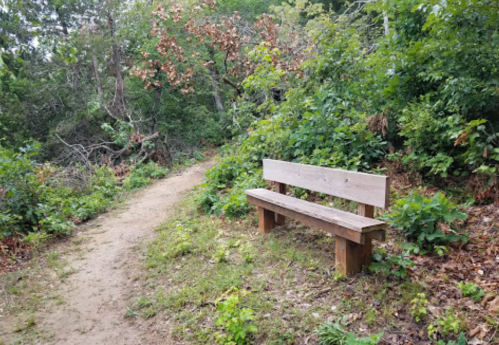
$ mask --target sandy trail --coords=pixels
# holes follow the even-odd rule
[[[184,197],[189,190],[201,183],[205,170],[214,164],[210,161],[188,168],[177,176],[158,181],[129,200],[123,209],[102,216],[95,220],[90,230],[81,232],[77,236],[85,239],[80,246],[84,255],[83,259],[76,253],[66,257],[70,266],[75,269],[75,273],[70,275],[62,286],[62,291],[56,291],[66,303],[52,306],[50,315],[46,313],[37,317],[38,323],[43,330],[54,334],[50,344],[168,344],[172,342],[145,329],[140,329],[128,321],[124,316],[128,301],[127,297],[134,282],[130,274],[140,266],[139,255],[133,248],[153,238],[155,228],[168,218],[174,205]]]

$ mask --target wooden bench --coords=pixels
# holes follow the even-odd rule
[[[307,225],[321,229],[335,235],[336,251],[335,256],[337,272],[347,275],[355,274],[361,271],[363,266],[371,264],[372,240],[385,241],[385,235],[386,223],[374,219],[374,207],[386,208],[389,204],[389,178],[385,176],[355,172],[273,160],[263,160],[263,179],[276,182],[276,192],[264,189],[246,190],[248,202],[258,207],[259,219],[259,232],[268,233],[277,225],[283,225],[286,217],[295,219]],[[358,202],[358,214],[342,211],[288,196],[286,194],[286,185],[290,185],[353,201]]]

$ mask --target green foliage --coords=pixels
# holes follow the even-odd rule
[[[1,236],[12,236],[16,234],[27,234],[31,232],[40,232],[57,235],[69,233],[74,225],[71,221],[67,221],[65,213],[61,212],[59,200],[71,194],[70,189],[61,185],[57,179],[52,176],[56,171],[50,166],[40,166],[30,159],[38,153],[39,145],[28,145],[16,152],[0,147],[0,230]]]
[[[459,282],[457,286],[461,291],[463,295],[464,296],[469,297],[473,299],[478,302],[480,302],[484,296],[485,294],[483,289],[482,289],[477,285],[473,283],[466,283],[462,281],[460,282]]]
[[[438,316],[434,322],[428,325],[428,334],[430,337],[435,334],[440,334],[446,337],[451,333],[458,334],[466,329],[466,326],[462,320],[456,315],[454,311],[450,310],[447,310],[444,316]]]
[[[407,238],[412,240],[416,240],[419,247],[431,249],[438,245],[444,244],[454,241],[465,241],[467,237],[459,234],[457,230],[449,228],[455,224],[457,220],[463,220],[467,218],[465,214],[458,211],[455,204],[450,201],[441,193],[437,193],[432,198],[424,197],[418,194],[414,194],[404,199],[398,200],[391,214],[387,216],[388,221],[392,223],[395,228],[400,229]]]
[[[427,317],[428,311],[426,307],[428,303],[428,301],[426,298],[426,294],[422,293],[420,293],[412,300],[411,301],[411,316],[413,316],[417,322],[419,322],[423,320]]]
[[[369,267],[369,270],[375,273],[398,278],[406,278],[408,273],[406,269],[414,266],[414,262],[406,257],[409,256],[409,251],[404,251],[399,255],[388,255],[386,251],[377,247],[376,250],[372,257],[374,261]]]
[[[320,345],[341,345],[345,344],[348,334],[348,333],[344,328],[346,324],[346,320],[345,316],[342,320],[335,322],[326,322],[319,326],[315,333],[319,337],[318,341]]]
[[[158,179],[164,177],[168,173],[169,169],[151,161],[146,164],[133,165],[130,169],[130,175],[126,178],[124,182],[124,186],[126,190],[131,190],[141,188],[151,183],[152,179]]]
[[[379,334],[368,337],[358,338],[356,338],[354,334],[350,333],[349,332],[345,345],[376,345],[380,342],[383,335],[383,333],[379,333]]]
[[[227,292],[225,296],[217,300],[217,312],[216,325],[222,328],[223,331],[216,334],[217,342],[221,344],[226,344],[241,345],[251,343],[251,334],[258,331],[257,327],[252,322],[255,318],[253,310],[240,307],[241,297],[247,296],[249,292],[233,288]]]
[[[253,246],[248,241],[248,243],[244,245],[239,248],[239,253],[246,263],[250,263],[253,262],[256,256]]]
[[[315,165],[365,171],[384,154],[385,142],[377,135],[368,130],[363,115],[346,111],[344,104],[337,104],[336,96],[322,90],[317,92],[311,100],[313,106],[305,113],[299,121],[293,118],[281,117],[257,122],[255,130],[249,130],[249,135],[235,151],[220,160],[220,164],[206,173],[205,193],[198,198],[198,203],[205,212],[214,213],[218,215],[239,216],[247,212],[251,209],[243,192],[246,189],[265,187],[266,183],[261,178],[261,161],[265,158],[273,158]]]
[[[198,205],[206,212],[218,215],[224,214],[230,217],[239,216],[246,213],[250,210],[250,206],[247,202],[244,190],[253,188],[264,187],[265,185],[261,178],[261,170],[253,163],[247,161],[242,157],[235,157],[229,156],[221,160],[219,164],[207,172],[206,177],[205,189],[204,193],[197,198]]]
[[[37,245],[52,235],[67,235],[72,231],[75,221],[83,221],[91,218],[107,209],[122,190],[121,186],[112,169],[106,166],[89,168],[78,166],[68,169],[64,169],[48,164],[41,165],[32,159],[38,154],[39,145],[27,145],[17,152],[0,147],[0,237],[19,235],[26,235],[26,241]],[[154,178],[162,178],[169,170],[151,162],[150,163],[132,167],[130,175],[124,183],[126,189],[138,188],[148,183]]]
[[[438,345],[467,345],[468,343],[466,338],[465,333],[461,332],[457,341],[449,340],[451,341],[445,342],[443,339],[435,343]]]
[[[357,338],[356,335],[345,330],[345,328],[347,325],[346,316],[341,320],[333,323],[331,322],[327,322],[319,326],[315,333],[318,337],[318,343],[321,345],[374,345],[378,344],[381,340],[383,333],[380,333],[371,337]]]

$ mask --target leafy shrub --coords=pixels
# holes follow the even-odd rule
[[[109,167],[95,167],[91,170],[78,166],[67,170],[47,164],[42,165],[35,162],[32,158],[38,154],[38,145],[29,145],[16,152],[0,147],[0,213],[0,237],[17,235],[27,235],[27,241],[32,240],[37,243],[51,235],[67,235],[72,231],[75,221],[85,220],[106,209],[112,202],[114,196],[120,192],[118,181]],[[66,181],[66,174],[79,183],[72,184]]]
[[[198,199],[198,204],[205,212],[232,217],[240,216],[251,210],[251,206],[247,203],[244,189],[265,187],[266,183],[261,178],[261,159],[272,158],[323,166],[365,171],[370,169],[370,164],[380,159],[384,154],[385,143],[380,136],[369,131],[362,115],[352,111],[347,113],[344,107],[336,106],[334,96],[323,90],[313,96],[313,106],[305,113],[299,121],[282,116],[278,116],[269,120],[261,120],[255,124],[256,128],[248,130],[248,136],[235,151],[220,160],[220,164],[206,173],[205,192]]]
[[[469,297],[473,299],[478,302],[481,301],[485,293],[484,292],[479,286],[473,283],[466,283],[462,281],[460,282],[459,282],[457,286],[461,291],[464,296]]]
[[[258,330],[256,326],[252,322],[255,318],[253,310],[240,307],[241,297],[248,295],[250,293],[244,290],[239,291],[234,288],[225,293],[229,294],[227,297],[217,300],[218,305],[217,310],[216,325],[222,328],[224,332],[217,332],[216,335],[218,344],[235,344],[239,345],[251,343],[250,338],[251,333],[256,333]]]
[[[426,296],[424,293],[419,293],[416,298],[414,298],[411,302],[411,316],[413,316],[417,322],[419,322],[427,317],[428,310],[426,307],[428,303],[428,299],[427,301]]]
[[[223,214],[230,217],[240,216],[248,212],[252,208],[247,202],[244,190],[267,186],[261,177],[261,169],[258,169],[255,164],[249,162],[240,156],[231,156],[222,159],[219,165],[209,170],[206,175],[206,181],[203,185],[205,189],[204,193],[197,198],[197,203],[201,209],[208,213]]]
[[[427,248],[431,249],[435,246],[454,241],[466,241],[466,236],[459,234],[457,231],[450,228],[458,220],[463,220],[467,218],[465,214],[458,211],[455,204],[450,201],[441,193],[438,193],[430,198],[415,194],[404,199],[398,200],[392,212],[387,218],[392,223],[394,227],[401,230],[408,239],[416,240],[420,248]]]
[[[222,244],[218,245],[217,249],[212,258],[212,259],[218,263],[223,263],[227,262],[227,259],[231,252],[230,248],[225,244]]]
[[[445,315],[441,316],[438,316],[434,322],[428,325],[428,334],[430,337],[435,334],[441,333],[445,338],[452,332],[456,335],[465,330],[466,326],[460,318],[451,310],[447,310]]]
[[[131,190],[141,188],[151,183],[152,179],[158,179],[164,177],[168,173],[169,169],[151,161],[146,164],[133,165],[130,169],[130,175],[126,178],[124,182],[124,186],[126,190]]]
[[[451,116],[444,116],[436,114],[432,108],[424,99],[421,103],[413,104],[403,111],[403,115],[399,117],[400,135],[406,139],[404,145],[408,147],[410,153],[403,158],[404,163],[409,164],[414,163],[417,170],[427,172],[434,175],[439,175],[443,177],[447,177],[449,171],[455,160],[450,153],[454,145],[453,141],[448,139],[463,128],[461,117],[457,115]]]
[[[372,257],[374,261],[369,267],[369,270],[377,274],[381,273],[387,276],[393,276],[399,278],[406,278],[408,273],[406,268],[414,266],[414,262],[407,258],[410,252],[406,251],[403,252],[399,255],[388,255],[386,251],[377,247],[376,250]]]

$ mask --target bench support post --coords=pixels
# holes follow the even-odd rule
[[[361,272],[363,266],[367,266],[371,264],[372,246],[372,239],[368,232],[364,236],[364,245],[353,242],[339,236],[335,236],[336,248],[336,270],[340,273],[347,276]],[[358,214],[365,217],[374,218],[374,207],[369,205],[359,204],[358,207]]]
[[[267,210],[261,207],[258,207],[259,227],[259,232],[263,234],[271,232],[271,231],[275,226],[276,225],[275,220],[276,215],[273,211]]]
[[[365,234],[365,243],[361,255],[362,263],[364,266],[368,266],[371,264],[372,248],[372,239],[369,234]],[[358,215],[363,216],[369,218],[374,218],[374,207],[370,205],[359,203],[358,206]]]
[[[349,275],[355,274],[361,271],[363,264],[361,256],[362,256],[364,246],[348,240],[342,237],[336,236],[335,239],[335,251],[336,271],[346,276],[351,276]]]
[[[286,195],[286,184],[282,183],[276,182],[276,192]],[[285,216],[276,213],[276,224],[279,225],[284,225],[285,223]]]

